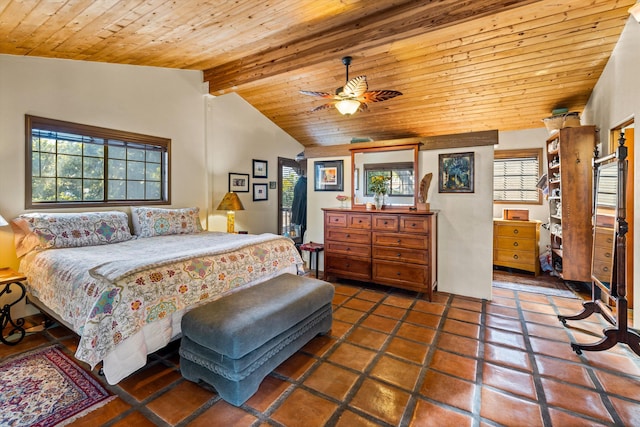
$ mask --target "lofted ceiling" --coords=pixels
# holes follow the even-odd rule
[[[550,115],[552,109],[564,107],[581,113],[629,17],[628,9],[636,0],[450,0],[428,1],[392,0],[172,0],[50,0],[30,1],[0,0],[0,53],[162,67],[202,70],[212,96],[236,92],[304,146],[347,144],[353,139],[389,140],[492,130],[515,130],[543,127],[542,119]],[[310,112],[327,100],[300,94],[300,90],[333,92],[346,82],[342,56],[353,56],[349,76],[366,75],[370,90],[396,89],[404,95],[382,102],[369,104],[368,111],[342,117],[334,108]]]

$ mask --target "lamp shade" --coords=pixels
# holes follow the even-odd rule
[[[9,225],[7,221],[1,216],[3,215],[0,215],[0,226],[4,226]]]
[[[356,100],[350,99],[345,99],[336,103],[335,105],[339,112],[343,115],[351,115],[358,111],[360,106],[360,102]]]
[[[240,210],[244,210],[243,204],[236,193],[232,192],[227,192],[217,208],[217,210],[235,211]]]

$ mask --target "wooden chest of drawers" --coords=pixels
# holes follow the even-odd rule
[[[372,282],[426,293],[430,301],[433,290],[437,287],[436,273],[436,214],[432,212],[411,212],[404,210],[369,211],[340,209],[323,209],[325,217],[325,277],[331,276]]]
[[[532,272],[536,275],[540,275],[539,248],[540,221],[526,221],[494,219],[493,265],[497,266],[508,267]]]

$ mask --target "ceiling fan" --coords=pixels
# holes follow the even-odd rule
[[[345,86],[337,88],[334,94],[326,92],[304,91],[299,92],[306,95],[322,97],[333,101],[315,108],[311,111],[316,111],[331,108],[333,105],[342,115],[351,115],[359,111],[366,111],[368,108],[367,104],[370,103],[384,101],[403,94],[401,92],[392,90],[382,90],[368,91],[368,86],[366,80],[366,76],[362,75],[349,80],[349,66],[352,60],[351,56],[345,56],[341,59],[346,68],[346,81]]]

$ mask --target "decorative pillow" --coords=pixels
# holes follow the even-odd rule
[[[195,207],[178,209],[171,209],[140,207],[131,207],[134,234],[140,237],[149,237],[162,235],[183,234],[189,234],[198,233],[203,231],[199,216],[199,208]]]
[[[12,224],[15,234],[16,252],[19,257],[33,250],[52,248],[91,246],[121,242],[132,239],[127,214],[119,211],[109,211],[107,212],[64,213],[36,213],[24,214],[13,220]]]

